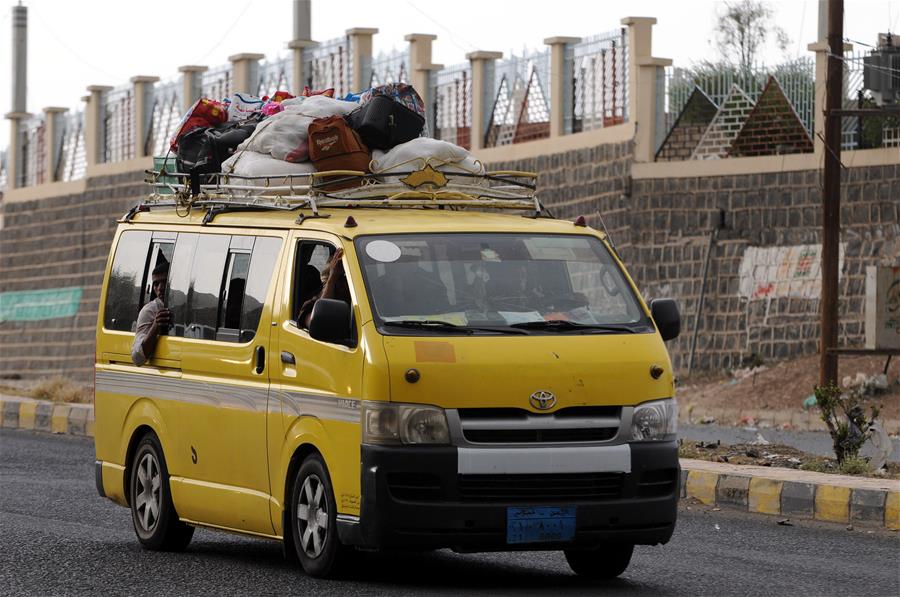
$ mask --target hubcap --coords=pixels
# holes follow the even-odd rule
[[[138,523],[143,531],[148,532],[152,531],[157,523],[160,509],[161,495],[160,489],[161,483],[161,477],[158,463],[152,453],[146,453],[139,462],[137,472],[137,481],[135,489],[135,508]]]
[[[297,503],[296,512],[301,546],[308,557],[317,557],[322,553],[327,539],[328,525],[328,512],[324,486],[317,475],[309,475],[305,479],[301,488]]]

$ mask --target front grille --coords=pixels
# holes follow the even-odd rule
[[[551,413],[536,413],[522,409],[509,408],[459,409],[458,414],[463,437],[467,442],[489,444],[602,442],[612,440],[617,434],[621,417],[621,407],[600,406],[596,407],[572,407],[560,409]]]
[[[579,473],[575,474],[527,474],[505,475],[458,475],[459,496],[461,501],[502,502],[532,502],[541,501],[558,503],[585,500],[609,500],[621,498],[625,473]]]
[[[678,479],[678,470],[674,468],[648,471],[644,472],[641,476],[637,486],[637,493],[638,497],[658,497],[672,494],[676,490]]]
[[[521,430],[513,429],[508,430],[500,429],[464,429],[463,435],[467,441],[475,443],[498,443],[579,442],[607,441],[616,435],[617,429],[613,428],[578,428],[574,429],[525,429]]]

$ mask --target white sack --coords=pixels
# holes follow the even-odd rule
[[[310,97],[300,97],[282,101],[285,112],[291,112],[300,114],[314,118],[322,118],[335,115],[343,115],[348,114],[355,109],[359,107],[358,103],[345,101],[327,97],[323,95],[318,95]]]
[[[294,112],[282,111],[266,119],[258,125],[251,136],[238,146],[237,151],[245,150],[270,155],[275,159],[293,162],[302,162],[308,160],[308,127],[314,118]]]
[[[273,176],[302,175],[312,173],[316,171],[315,167],[309,162],[301,163],[292,163],[276,159],[269,155],[251,151],[239,151],[222,163],[222,172],[228,174],[234,174],[242,176]],[[229,184],[247,186],[261,186],[265,185],[265,180],[247,180],[234,178],[229,180]],[[294,182],[298,183],[303,179],[294,179]],[[272,184],[279,184],[278,180],[273,180]]]
[[[419,137],[390,149],[384,156],[377,157],[373,152],[373,159],[370,166],[371,172],[378,174],[389,174],[393,172],[407,172],[421,169],[428,165],[437,170],[447,173],[460,172],[481,175],[485,173],[483,164],[463,148],[449,142],[423,137]],[[461,178],[458,182],[476,184],[476,180]]]

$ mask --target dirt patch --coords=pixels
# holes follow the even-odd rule
[[[813,392],[814,386],[818,384],[819,359],[817,355],[773,363],[763,363],[756,371],[743,370],[693,376],[679,380],[677,395],[681,409],[692,407],[723,408],[746,410],[781,410],[804,411],[803,403]],[[882,420],[900,420],[900,358],[894,358],[890,364],[887,375],[888,389],[868,398],[866,402],[880,406]],[[858,373],[870,376],[883,372],[887,356],[848,356],[840,358],[839,373],[841,379],[848,377],[855,379]]]
[[[835,459],[803,452],[793,447],[777,444],[758,445],[754,444],[738,444],[730,445],[717,442],[696,442],[682,440],[679,445],[679,457],[734,464],[787,468],[827,473],[896,479],[900,479],[900,463],[888,463],[883,473],[871,471],[865,460],[860,459],[848,463],[842,468]]]

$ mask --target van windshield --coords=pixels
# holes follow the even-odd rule
[[[402,327],[413,331],[487,333],[629,333],[652,330],[652,326],[618,266],[603,243],[595,237],[584,235],[552,235],[459,233],[455,234],[406,234],[360,237],[355,240],[371,302],[379,327],[389,333],[404,333]]]

